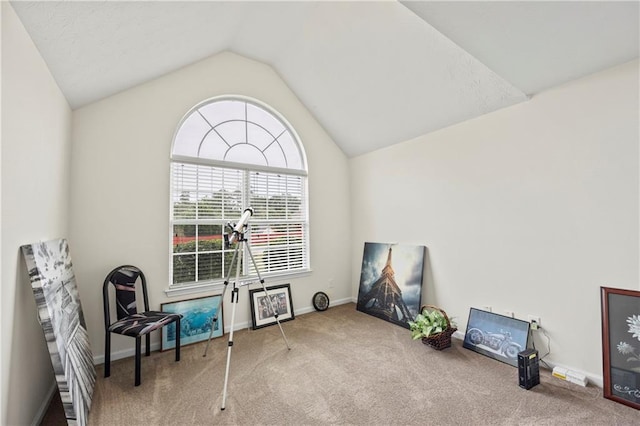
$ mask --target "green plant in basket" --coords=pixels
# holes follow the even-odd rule
[[[455,327],[455,324],[449,319],[448,319],[444,313],[438,310],[430,310],[424,309],[421,313],[416,316],[415,321],[409,321],[408,323],[410,327],[411,337],[415,340],[435,335],[444,331],[451,327]]]

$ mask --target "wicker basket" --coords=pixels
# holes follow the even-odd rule
[[[426,345],[430,346],[437,350],[441,350],[447,348],[451,346],[451,335],[458,329],[452,325],[445,311],[435,306],[431,305],[425,305],[421,307],[420,312],[423,312],[424,309],[436,310],[442,313],[447,323],[447,328],[443,331],[439,333],[432,335],[428,337],[423,337],[422,342]]]

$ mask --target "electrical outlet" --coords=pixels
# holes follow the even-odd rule
[[[482,307],[483,310],[488,312],[492,312],[492,307],[490,305],[486,305]]]
[[[504,312],[505,316],[512,318],[515,318],[515,315],[513,311],[508,311],[508,310]]]
[[[334,286],[334,279],[332,278],[331,277],[328,281],[328,288],[333,288]]]
[[[530,327],[534,330],[536,330],[541,327],[541,320],[539,316],[532,315],[528,315],[528,319],[532,326]]]

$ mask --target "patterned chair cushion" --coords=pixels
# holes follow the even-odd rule
[[[116,298],[117,318],[120,320],[137,313],[135,286],[136,281],[142,272],[136,267],[130,266],[128,267],[122,267],[111,276],[111,283],[115,286],[116,292]]]
[[[109,326],[108,331],[134,337],[147,334],[165,325],[183,317],[181,314],[166,313],[155,311],[147,311],[149,312],[137,313],[121,319]]]

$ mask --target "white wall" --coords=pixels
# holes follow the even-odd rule
[[[66,236],[68,228],[70,130],[71,110],[41,57],[9,3],[2,1],[2,123],[1,178],[2,187],[1,226],[2,297],[1,302],[1,397],[2,415],[0,423],[6,425],[29,424],[37,420],[54,380],[52,367],[42,329],[38,323],[35,302],[19,247],[24,244]]]
[[[278,76],[271,67],[231,53],[222,53],[150,82],[74,111],[72,137],[71,232],[70,242],[78,284],[83,292],[83,305],[94,354],[100,359],[105,350],[101,288],[105,275],[114,267],[127,262],[138,266],[147,274],[152,309],[169,300],[164,293],[169,284],[169,157],[173,134],[182,116],[194,105],[205,99],[224,94],[240,94],[261,100],[277,110],[290,122],[301,138],[308,158],[311,238],[312,273],[305,277],[282,281],[291,283],[295,312],[311,307],[311,296],[318,290],[328,291],[334,300],[351,298],[349,246],[347,242],[349,211],[347,158]],[[235,324],[248,322],[250,316],[247,289],[242,288]],[[133,350],[133,341],[129,338],[114,335],[112,352]],[[225,331],[231,322],[231,304],[224,304]],[[336,286],[329,290],[328,283],[333,277]],[[175,300],[197,296],[190,295],[170,299]],[[280,282],[266,280],[268,285]]]
[[[10,5],[2,1],[2,114],[0,259],[2,263],[0,424],[24,424],[34,421],[54,377],[19,248],[21,244],[69,235],[73,259],[94,353],[100,357],[103,351],[101,288],[105,274],[117,264],[134,263],[144,269],[149,279],[152,306],[167,301],[168,265],[169,150],[175,126],[188,108],[209,97],[232,93],[258,98],[282,113],[301,136],[309,162],[312,275],[291,280],[295,311],[308,309],[313,292],[326,290],[334,301],[356,297],[364,241],[424,244],[429,249],[423,301],[443,306],[464,327],[470,306],[492,305],[497,312],[512,310],[520,317],[538,314],[552,341],[550,361],[601,376],[599,285],[638,289],[638,61],[544,92],[527,102],[349,161],[271,67],[230,53],[221,54],[73,112],[73,128],[69,107]],[[238,318],[244,323],[249,317],[246,292],[239,305]],[[114,340],[114,351],[132,349],[131,339]],[[225,306],[225,328],[230,326],[230,306]],[[335,279],[335,288],[328,288],[329,279]]]
[[[356,298],[364,241],[426,244],[429,253],[422,301],[441,306],[450,315],[456,317],[463,332],[470,307],[492,306],[495,312],[514,311],[517,317],[526,319],[529,314],[538,315],[551,340],[550,362],[581,370],[601,381],[602,370],[599,286],[639,289],[638,207],[639,197],[638,151],[639,133],[638,65],[635,61],[545,92],[524,103],[385,149],[350,160],[352,207],[352,292]],[[537,346],[546,348],[546,339],[536,339]]]

